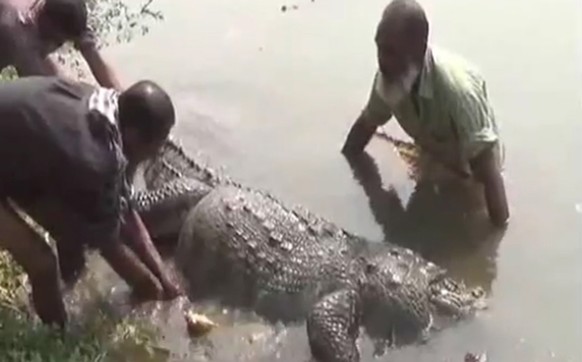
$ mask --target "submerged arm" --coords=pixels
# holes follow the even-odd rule
[[[366,117],[362,114],[356,121],[351,128],[349,132],[341,152],[346,156],[355,156],[361,153],[369,142],[371,138],[376,131],[377,127],[374,123],[368,121]]]
[[[489,147],[471,161],[471,167],[478,181],[483,184],[486,202],[489,215],[492,222],[497,226],[503,226],[507,224],[509,217],[509,212],[504,183],[502,176],[496,162],[495,155],[493,147]]]
[[[355,156],[361,153],[367,145],[374,134],[378,127],[386,123],[392,116],[392,112],[378,95],[376,89],[377,76],[376,77],[364,109],[351,128],[346,139],[341,152],[347,157]]]

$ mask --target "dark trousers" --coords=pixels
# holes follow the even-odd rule
[[[66,314],[59,282],[59,265],[64,266],[64,275],[69,276],[73,274],[72,270],[78,271],[83,264],[83,252],[77,247],[71,245],[80,245],[80,243],[69,242],[65,239],[61,239],[57,244],[56,251],[47,234],[35,229],[30,220],[25,220],[24,210],[10,198],[6,198],[0,201],[0,248],[8,251],[13,258],[24,270],[27,274],[31,283],[34,308],[43,322],[50,324],[64,325],[66,321]],[[34,215],[36,221],[54,237],[58,238],[64,235],[58,231],[66,228],[66,210],[60,206],[58,202],[46,199],[27,206],[25,212],[30,216]],[[59,256],[66,259],[59,260]]]

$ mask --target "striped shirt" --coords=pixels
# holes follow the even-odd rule
[[[94,247],[116,240],[131,194],[127,173],[127,161],[122,151],[123,145],[117,119],[117,94],[113,91],[57,77],[23,77],[18,79],[0,83],[0,188],[0,197],[10,197],[21,206],[31,205],[38,200],[46,198],[59,200],[71,214],[71,222],[66,231],[70,237]]]
[[[89,114],[105,119],[109,125],[109,148],[115,155],[117,162],[118,168],[117,172],[122,181],[120,185],[121,189],[109,196],[111,197],[120,197],[122,213],[130,206],[131,197],[134,191],[132,184],[127,178],[125,173],[127,165],[127,161],[123,152],[123,145],[118,123],[118,100],[119,94],[116,90],[102,87],[97,87],[90,97],[88,104]]]
[[[428,47],[420,77],[418,89],[402,100],[395,109],[391,109],[383,99],[381,82],[383,82],[381,73],[377,70],[371,93],[363,112],[365,119],[379,126],[386,124],[394,115],[402,129],[422,147],[422,137],[429,137],[446,155],[450,161],[459,162],[458,166],[464,169],[468,169],[468,162],[488,147],[501,145],[498,128],[492,107],[487,98],[486,84],[479,71],[464,59],[435,47]]]

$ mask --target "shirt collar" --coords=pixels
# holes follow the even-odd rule
[[[96,87],[96,88],[89,98],[88,105],[89,111],[98,112],[101,116],[100,118],[105,120],[112,135],[113,139],[111,141],[114,143],[110,147],[119,149],[117,151],[122,153],[123,145],[121,134],[119,129],[118,108],[118,100],[119,94],[116,90],[102,87]]]

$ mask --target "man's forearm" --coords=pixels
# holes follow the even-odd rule
[[[361,115],[356,121],[350,130],[347,137],[342,149],[342,153],[347,156],[354,156],[361,153],[369,142],[377,128],[376,126],[371,124]]]
[[[496,179],[484,184],[484,189],[488,212],[491,220],[495,225],[500,227],[506,225],[509,218],[509,212],[504,185],[500,174]]]
[[[98,50],[93,45],[88,47],[82,48],[81,53],[86,61],[96,81],[103,87],[112,88],[122,92],[123,89],[117,76],[112,68],[105,60]]]
[[[476,177],[483,185],[484,189],[485,198],[489,215],[492,222],[497,226],[502,226],[506,225],[509,218],[509,210],[504,183],[502,176],[496,162],[493,147],[491,147],[484,151],[471,162],[471,166]]]
[[[163,292],[162,288],[154,275],[125,244],[116,241],[112,241],[101,248],[100,252],[103,257],[117,274],[141,297],[147,299],[159,299]]]
[[[148,232],[139,215],[134,210],[130,210],[127,215],[124,224],[123,240],[130,246],[142,261],[152,272],[158,279],[165,281],[166,277],[165,273],[163,271],[163,263],[157,250],[151,240]]]

